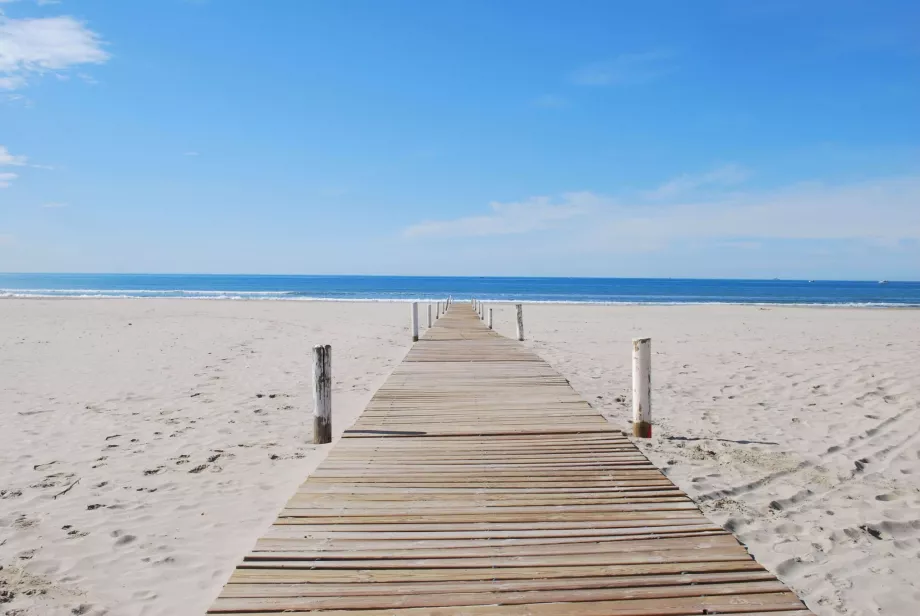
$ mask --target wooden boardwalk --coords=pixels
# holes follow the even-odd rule
[[[621,431],[615,430],[572,389],[566,380],[526,347],[486,329],[468,304],[454,304],[409,352],[355,424],[293,496],[275,522],[235,571],[209,613],[362,615],[583,616],[742,614],[805,616],[811,614],[793,593],[750,557],[733,536],[706,519],[690,499],[649,462]]]

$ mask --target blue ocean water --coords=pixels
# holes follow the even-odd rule
[[[673,279],[531,278],[487,277],[323,276],[247,275],[79,274],[0,274],[0,297],[109,297],[262,300],[437,300],[451,295],[456,299],[475,297],[485,300],[535,302],[657,304],[718,303],[887,306],[920,306],[920,282],[835,281]]]

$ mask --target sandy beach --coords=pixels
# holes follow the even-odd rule
[[[149,300],[9,300],[0,301],[0,611],[5,616],[92,614],[98,616],[179,616],[203,614],[240,558],[328,448],[311,445],[310,347],[321,342],[333,345],[334,437],[350,424],[410,347],[408,306],[399,303]],[[525,311],[526,344],[556,367],[615,426],[628,431],[630,418],[630,339],[639,335],[653,337],[654,438],[639,445],[714,521],[734,531],[755,557],[799,593],[816,615],[915,615],[920,601],[920,369],[920,313],[914,310],[724,306],[660,306],[527,305]],[[493,303],[497,331],[514,334],[512,307]]]

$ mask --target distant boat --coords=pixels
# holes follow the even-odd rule
[[[812,280],[808,280],[809,283],[813,283],[816,281]]]
[[[881,280],[880,279],[879,284],[887,284],[890,282],[887,280]]]

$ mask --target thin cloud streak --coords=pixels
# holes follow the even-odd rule
[[[655,200],[664,199],[670,199],[690,193],[698,189],[708,187],[727,187],[742,183],[751,176],[751,172],[742,166],[735,164],[726,164],[701,174],[684,174],[670,180],[653,190],[642,193],[646,198]]]
[[[4,172],[0,174],[0,188],[8,188],[11,184],[12,181],[18,178],[18,174],[10,172]]]
[[[548,228],[554,225],[586,214],[590,209],[593,196],[582,193],[568,193],[555,200],[545,196],[533,197],[525,201],[507,203],[493,202],[488,205],[493,212],[488,215],[474,216],[442,221],[428,221],[413,225],[404,230],[405,237],[474,237],[524,234]]]
[[[533,105],[538,107],[550,109],[556,109],[563,108],[568,106],[568,101],[564,98],[560,96],[551,94],[545,94],[533,100]]]
[[[649,83],[675,70],[672,53],[664,50],[658,50],[641,53],[622,54],[613,59],[589,64],[582,67],[574,72],[571,76],[571,80],[575,85],[590,86],[615,86],[638,85]]]

